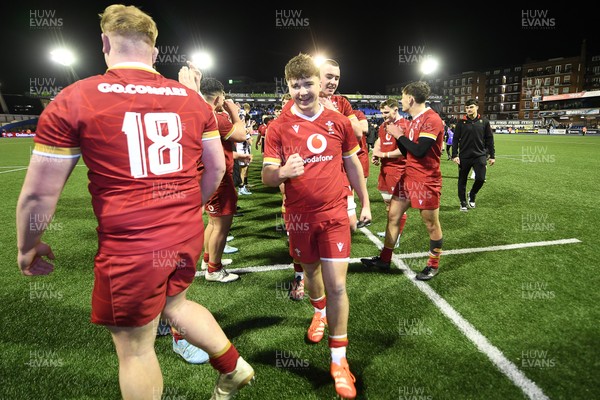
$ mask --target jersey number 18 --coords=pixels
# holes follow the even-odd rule
[[[127,141],[130,163],[130,171],[134,178],[148,177],[148,168],[154,175],[162,175],[182,170],[182,146],[178,143],[182,136],[181,120],[177,113],[148,113],[143,116],[143,122],[141,113],[126,112],[123,123],[122,129],[127,137]],[[146,160],[145,137],[153,142],[148,148],[148,160]],[[164,156],[168,150],[168,158]],[[163,132],[167,133],[163,137]]]

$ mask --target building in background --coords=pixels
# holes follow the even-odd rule
[[[585,92],[600,90],[600,54],[587,57],[585,40],[578,56],[554,58],[540,61],[529,60],[522,64],[512,64],[492,68],[486,71],[468,71],[450,75],[441,72],[432,77],[423,78],[431,87],[430,104],[449,124],[465,116],[465,101],[474,97],[478,102],[480,112],[490,119],[493,128],[503,132],[532,131],[537,128],[555,125],[597,127],[600,117],[596,112],[596,96],[586,96]],[[271,113],[275,104],[280,104],[281,95],[288,90],[284,79],[275,78],[273,82],[257,82],[249,77],[242,76],[224,80],[226,90],[235,101],[251,103],[253,116],[258,122],[264,113]],[[13,118],[9,115],[38,115],[51,99],[46,96],[5,95],[3,101],[1,125],[23,118]],[[407,82],[386,85],[386,95],[372,94],[347,94],[352,106],[364,112],[369,119],[378,118],[379,103],[390,97],[399,98],[403,87]],[[579,103],[568,103],[569,111],[555,108],[567,103],[558,101],[568,99],[570,94],[584,103],[578,112],[572,111]],[[545,98],[555,103],[546,103],[542,111],[541,104]],[[557,98],[551,96],[568,96]]]

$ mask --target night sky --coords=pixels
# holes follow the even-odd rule
[[[195,50],[206,50],[213,54],[215,66],[204,73],[224,81],[241,75],[265,82],[282,81],[285,63],[300,52],[315,53],[319,51],[340,62],[342,73],[340,88],[341,93],[385,94],[385,85],[419,79],[416,59],[435,55],[441,62],[440,70],[450,74],[521,64],[527,61],[578,56],[583,38],[587,38],[588,54],[600,54],[598,34],[593,35],[594,27],[591,10],[515,6],[493,3],[499,9],[485,13],[475,2],[447,2],[443,7],[417,1],[408,6],[401,3],[366,3],[362,8],[350,7],[349,3],[315,3],[325,5],[321,11],[311,4],[289,2],[257,6],[249,2],[238,8],[219,2],[189,2],[195,6],[190,6],[181,1],[170,0],[158,2],[140,1],[132,4],[140,7],[156,20],[159,31],[157,46],[162,54],[162,62],[155,66],[162,74],[176,79],[178,70]],[[12,4],[3,4],[0,38],[3,51],[0,66],[0,80],[2,93],[24,93],[43,82],[59,87],[67,85],[71,79],[67,69],[50,61],[48,51],[62,43],[75,51],[78,61],[72,68],[79,79],[104,72],[106,68],[101,52],[100,32],[98,15],[110,2],[95,1],[67,2],[49,1],[37,2],[12,0]]]

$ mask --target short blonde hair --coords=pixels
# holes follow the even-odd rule
[[[284,71],[285,75],[285,79],[289,82],[293,79],[305,79],[309,78],[313,76],[319,77],[320,75],[319,69],[316,65],[312,57],[306,54],[301,53],[289,60],[285,67]]]
[[[103,33],[115,33],[121,36],[126,36],[135,39],[142,40],[154,48],[158,34],[158,30],[155,22],[149,15],[143,12],[138,8],[134,6],[127,6],[120,4],[114,4],[107,7],[102,14],[99,15],[101,19],[100,25]]]

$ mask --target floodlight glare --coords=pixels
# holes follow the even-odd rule
[[[54,50],[50,52],[51,60],[62,65],[67,66],[71,66],[75,61],[74,54],[69,50],[64,48],[60,48]]]
[[[321,55],[317,55],[313,57],[315,65],[318,67],[320,67],[328,58],[328,57]]]
[[[438,67],[439,63],[437,59],[431,57],[427,57],[421,64],[421,72],[426,75],[433,73]]]
[[[205,52],[201,52],[199,53],[195,53],[192,57],[192,63],[198,68],[202,70],[203,69],[209,69],[212,67],[213,63],[213,59],[211,55]]]

